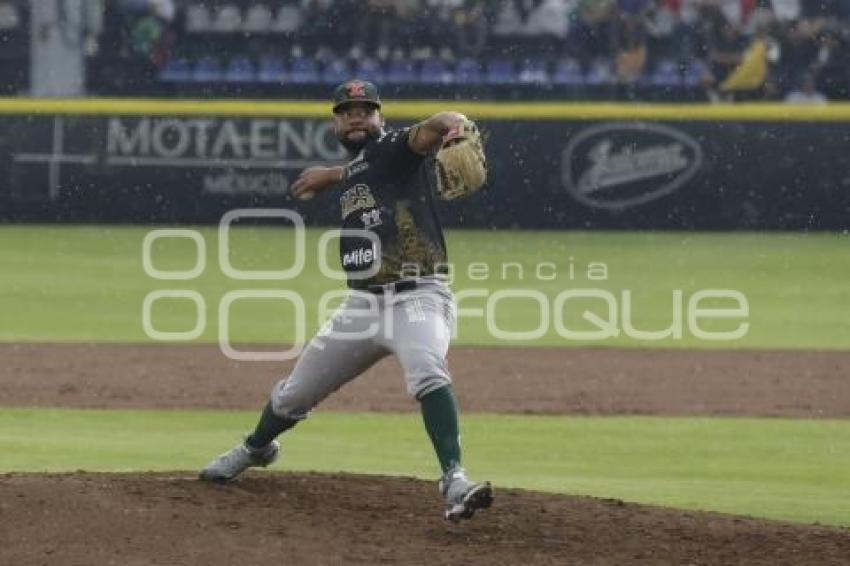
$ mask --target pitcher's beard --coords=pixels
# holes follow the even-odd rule
[[[361,151],[369,142],[378,138],[378,132],[366,131],[363,136],[359,137],[356,139],[352,139],[347,136],[339,136],[339,141],[351,155],[355,155]]]

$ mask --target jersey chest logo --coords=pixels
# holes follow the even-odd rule
[[[369,187],[364,184],[356,184],[343,192],[340,198],[341,212],[343,220],[352,213],[360,210],[377,207],[375,199]]]

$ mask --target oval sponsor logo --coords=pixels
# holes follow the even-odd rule
[[[596,208],[619,210],[651,202],[674,192],[690,180],[702,166],[703,154],[699,143],[688,134],[664,125],[638,122],[599,124],[583,130],[572,138],[562,154],[562,180],[567,190],[577,201]]]

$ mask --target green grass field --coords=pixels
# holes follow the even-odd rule
[[[850,300],[850,236],[837,234],[731,234],[456,231],[448,233],[450,259],[455,267],[455,292],[479,289],[485,296],[462,299],[461,309],[484,309],[496,292],[512,289],[542,293],[543,303],[527,298],[506,298],[492,304],[496,328],[531,331],[539,327],[544,333],[536,339],[498,339],[482,317],[462,316],[456,343],[519,346],[571,346],[850,349],[850,320],[844,307]],[[206,243],[206,268],[198,278],[185,281],[158,281],[145,274],[142,264],[142,244],[149,227],[86,227],[0,226],[0,341],[105,341],[140,342],[149,340],[142,326],[142,304],[147,293],[161,288],[200,292],[206,307],[206,326],[198,341],[216,342],[218,334],[218,306],[226,292],[241,289],[292,290],[303,298],[306,309],[305,337],[319,326],[318,302],[324,292],[342,289],[344,283],[323,277],[317,264],[319,230],[308,230],[303,273],[286,281],[236,281],[225,276],[219,266],[216,228],[197,228]],[[560,336],[554,321],[558,316],[568,330],[591,331],[599,329],[582,318],[585,310],[612,321],[607,304],[598,298],[574,299],[556,311],[554,298],[566,289],[596,288],[611,293],[615,329],[623,330],[624,291],[631,293],[630,318],[632,328],[646,331],[668,329],[674,321],[674,290],[682,291],[681,338],[635,339],[620,331],[620,336],[589,340]],[[232,342],[291,343],[295,338],[294,307],[277,299],[243,299],[231,305],[229,337]],[[230,263],[240,270],[281,270],[294,264],[292,230],[244,228],[231,231]],[[698,290],[729,289],[741,292],[748,302],[749,317],[698,321],[700,329],[729,332],[748,322],[748,333],[735,340],[712,341],[696,337],[688,324],[689,300]],[[196,320],[195,305],[185,298],[158,300],[151,309],[151,325],[158,331],[176,332],[192,330]],[[152,265],[159,270],[190,270],[195,264],[195,243],[183,238],[159,240],[152,246]],[[735,306],[727,299],[700,304],[721,309]],[[336,269],[335,240],[328,244],[329,265]],[[587,277],[606,275],[604,281]]]
[[[694,509],[705,509],[807,522],[850,525],[850,488],[846,482],[850,468],[850,422],[771,419],[707,419],[703,418],[506,416],[477,414],[464,417],[464,442],[468,446],[467,465],[478,475],[501,485],[575,494],[587,494]],[[147,470],[199,470],[211,456],[230,447],[255,420],[253,412],[57,410],[4,409],[0,411],[0,442],[3,452],[0,471],[87,470],[116,471]],[[284,439],[285,458],[271,469],[314,470],[410,475],[432,480],[438,475],[430,446],[417,414],[347,414],[318,412]]]
[[[603,289],[617,298],[617,328],[622,328],[623,290],[632,293],[631,324],[642,331],[664,329],[673,321],[672,293],[682,291],[686,312],[689,297],[703,289],[734,289],[747,297],[749,317],[700,322],[702,329],[724,331],[748,321],[749,333],[733,342],[698,339],[684,323],[682,337],[648,341],[621,335],[601,341],[566,340],[551,327],[536,341],[497,340],[481,318],[462,318],[456,344],[565,347],[590,345],[642,348],[754,348],[847,350],[850,346],[850,252],[850,238],[845,234],[769,234],[520,232],[455,231],[448,234],[450,257],[455,266],[455,292],[482,289],[486,296],[460,304],[461,308],[485,307],[487,297],[507,289],[523,289],[541,293],[549,305],[565,289]],[[850,525],[850,422],[770,419],[609,417],[593,418],[474,415],[464,417],[464,443],[469,447],[468,466],[496,484],[801,521]],[[207,324],[197,342],[216,342],[219,303],[226,292],[242,289],[292,290],[305,299],[308,335],[318,327],[320,317],[316,306],[323,293],[344,286],[321,275],[317,265],[319,230],[308,230],[303,274],[287,281],[238,281],[226,278],[219,266],[215,228],[196,228],[206,242],[205,271],[193,281],[156,281],[143,272],[141,247],[149,227],[0,226],[0,342],[146,342],[141,309],[148,292],[165,289],[192,290],[204,297]],[[97,411],[2,408],[0,414],[0,471],[89,470],[195,470],[250,428],[256,413],[218,411]],[[339,470],[434,477],[433,458],[417,415],[319,413],[287,439],[285,469]],[[229,336],[232,342],[288,343],[293,339],[293,309],[279,302],[253,299],[233,303]],[[229,261],[239,270],[284,269],[293,263],[292,233],[286,229],[234,229]],[[194,305],[183,298],[158,301],[151,310],[153,327],[161,331],[187,331],[195,325]],[[161,240],[152,247],[152,263],[158,270],[189,270],[195,264],[194,243],[185,239]],[[536,304],[527,299],[498,302],[494,320],[500,328],[533,329],[542,317]],[[582,314],[585,309],[603,317],[606,307],[597,299],[574,303],[558,315],[570,329],[593,330]],[[608,269],[604,280],[595,280],[600,263]],[[330,265],[336,266],[334,243],[330,243]],[[729,307],[728,302],[714,301],[713,307]]]

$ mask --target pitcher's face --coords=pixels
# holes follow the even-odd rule
[[[359,152],[370,139],[377,139],[380,135],[384,125],[384,119],[377,107],[370,103],[364,102],[352,102],[340,106],[333,115],[334,127],[337,138],[346,149],[353,154]]]

